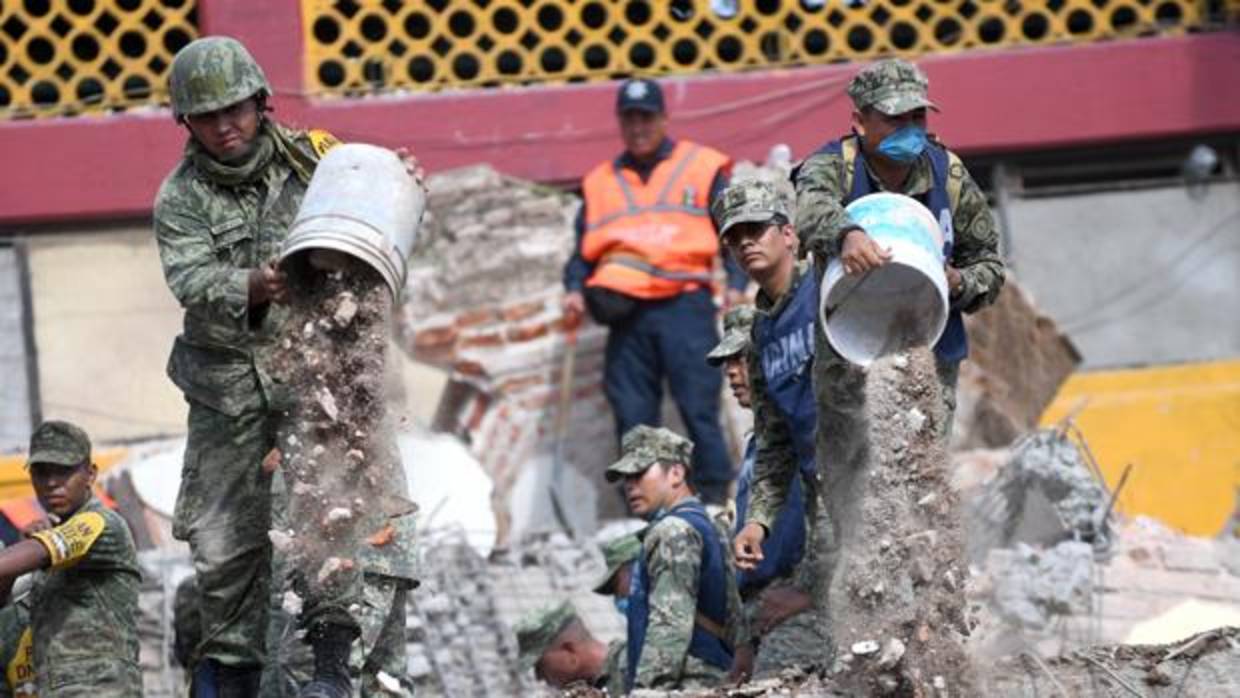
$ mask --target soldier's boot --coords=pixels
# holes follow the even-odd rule
[[[303,687],[299,693],[299,698],[350,698],[353,690],[349,672],[349,662],[351,647],[357,632],[352,628],[332,623],[323,623],[310,630],[310,643],[314,652],[315,666],[313,679]]]

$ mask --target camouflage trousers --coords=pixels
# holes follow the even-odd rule
[[[803,481],[806,500],[806,523],[805,551],[791,578],[772,581],[772,585],[788,585],[808,593],[813,603],[812,607],[787,619],[762,635],[755,659],[754,678],[766,678],[778,675],[783,669],[797,667],[804,669],[829,665],[834,655],[834,645],[831,635],[826,603],[830,569],[829,565],[835,533],[828,516],[821,492],[821,478]],[[762,597],[760,593],[745,603],[751,629],[757,629],[757,610]]]
[[[262,665],[264,657],[272,548],[267,535],[270,524],[271,477],[262,470],[261,461],[274,444],[274,426],[266,412],[248,412],[233,418],[190,400],[188,436],[179,491],[173,519],[173,536],[188,542],[198,582],[197,605],[200,611],[201,631],[195,658],[212,659],[223,665],[242,667]]]
[[[14,696],[32,695],[37,677],[34,673],[32,640],[29,635],[30,625],[28,598],[12,600],[6,605],[0,608],[0,695],[5,697]]]

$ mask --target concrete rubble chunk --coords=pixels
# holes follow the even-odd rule
[[[339,416],[339,410],[334,396],[328,388],[324,387],[317,392],[316,398],[320,407],[325,415],[333,422],[337,421]]]
[[[298,594],[290,589],[283,594],[281,603],[283,610],[291,616],[296,617],[300,614],[303,608],[303,600]]]
[[[341,293],[337,298],[337,306],[332,318],[337,328],[343,328],[351,324],[359,309],[357,301],[354,295],[349,292]]]
[[[997,547],[1011,547],[1017,543],[1051,546],[1067,539],[1091,541],[1100,552],[1105,551],[1108,542],[1106,525],[1101,521],[1111,497],[1105,487],[1097,480],[1080,449],[1068,436],[1055,429],[1043,429],[1026,436],[1012,447],[1010,456],[996,475],[969,497],[966,505],[967,513],[969,560],[975,564],[983,560],[988,550]]]

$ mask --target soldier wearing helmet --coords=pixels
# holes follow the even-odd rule
[[[290,129],[270,119],[267,100],[272,90],[260,67],[239,41],[216,35],[192,41],[174,57],[169,84],[174,118],[189,132],[183,156],[161,187],[154,206],[154,225],[166,282],[184,310],[183,330],[173,346],[167,372],[189,403],[188,438],[172,533],[189,543],[198,579],[201,639],[193,655],[195,695],[258,696],[263,668],[267,662],[268,606],[272,591],[272,547],[267,534],[272,522],[272,473],[260,465],[275,445],[275,420],[289,399],[273,376],[274,344],[287,317],[285,277],[274,263],[321,155],[336,142],[328,133]],[[332,600],[308,599],[301,619],[315,656],[315,677],[301,689],[301,696],[342,698],[352,692],[348,658],[361,626],[347,599],[360,598],[360,589]],[[415,160],[404,154],[411,173],[417,175]]]

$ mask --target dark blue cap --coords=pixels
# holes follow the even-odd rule
[[[653,113],[663,113],[665,109],[663,94],[658,84],[652,80],[641,78],[633,78],[622,83],[617,95],[616,112],[620,113],[629,110],[638,110]]]

